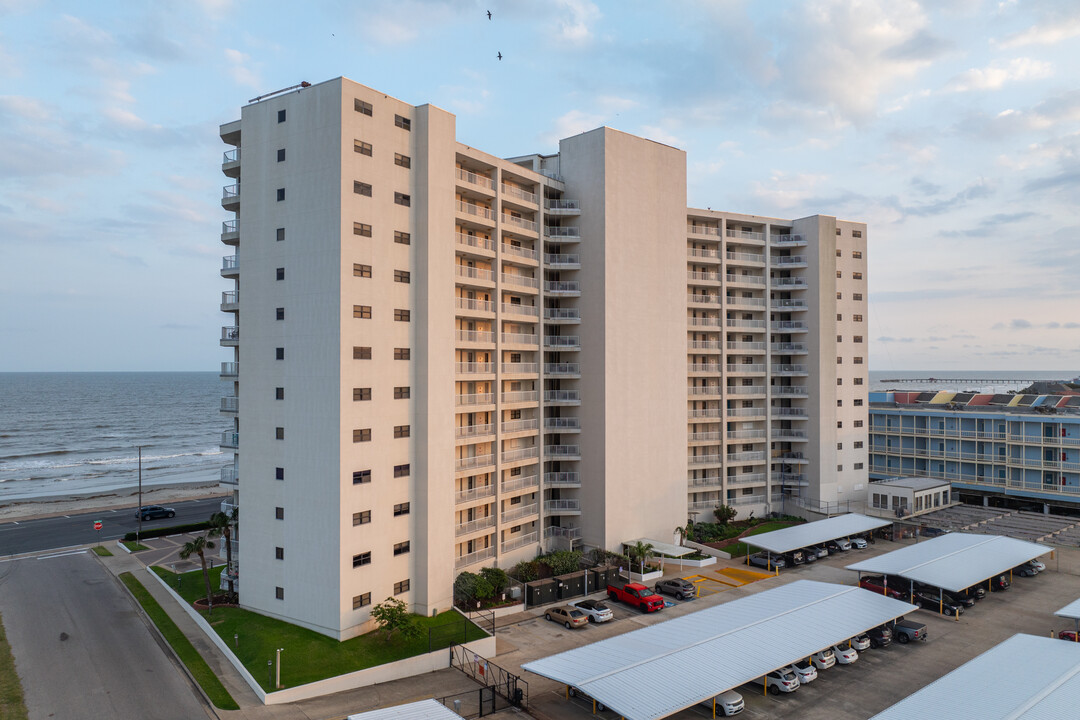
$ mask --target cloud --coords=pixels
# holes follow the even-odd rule
[[[942,190],[942,186],[927,181],[920,177],[914,177],[908,182],[913,190],[924,196],[938,195]]]
[[[984,68],[973,68],[954,77],[946,83],[944,91],[957,93],[978,90],[1000,90],[1006,83],[1046,78],[1053,74],[1053,64],[1028,58],[1015,58],[1006,63],[995,62]]]
[[[251,57],[248,55],[235,49],[227,48],[224,51],[225,58],[229,65],[229,72],[233,80],[239,85],[258,90],[260,86],[260,81],[255,73],[250,67]]]
[[[910,337],[903,337],[897,338],[889,336],[883,336],[876,338],[876,342],[888,343],[892,343],[896,342],[903,343],[910,343],[914,342],[914,338]]]
[[[545,145],[557,145],[559,140],[584,132],[595,129],[603,124],[604,120],[603,116],[573,108],[555,120],[555,127],[548,133],[542,135],[540,141]]]
[[[754,197],[765,200],[775,208],[788,209],[807,206],[809,198],[813,196],[815,190],[827,180],[829,176],[805,173],[799,174],[789,174],[782,171],[773,171],[767,182],[755,181],[751,182],[751,192]]]
[[[557,21],[559,39],[568,43],[578,45],[586,44],[593,38],[592,25],[600,19],[601,15],[599,8],[592,2],[588,0],[556,0],[557,15],[561,18]]]
[[[1019,32],[1009,35],[994,44],[1001,48],[1008,49],[1032,45],[1053,45],[1080,35],[1080,16],[1044,24],[1033,25]]]
[[[981,238],[996,235],[1007,226],[1038,216],[1038,213],[1030,211],[1023,211],[1014,213],[996,213],[982,219],[975,227],[964,230],[943,231],[938,234],[944,237],[968,237]]]

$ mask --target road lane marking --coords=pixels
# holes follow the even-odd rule
[[[49,555],[41,556],[37,558],[39,560],[56,558],[74,555],[82,554],[86,554],[88,551],[84,549],[82,550],[77,550]]]

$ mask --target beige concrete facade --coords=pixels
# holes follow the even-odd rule
[[[223,262],[222,276],[236,281],[221,303],[236,319],[221,335],[235,357],[221,368],[234,393],[222,399],[222,413],[234,423],[221,442],[236,458],[222,472],[245,516],[237,552],[243,605],[344,640],[368,628],[370,607],[394,595],[422,614],[449,608],[454,575],[491,564],[506,568],[541,551],[602,546],[612,549],[639,536],[667,540],[690,512],[705,520],[719,500],[762,515],[784,494],[833,503],[862,484],[864,456],[865,427],[854,428],[866,365],[834,364],[851,341],[832,338],[865,328],[865,227],[823,216],[792,221],[687,209],[685,152],[605,127],[561,141],[559,155],[500,159],[455,141],[455,116],[430,105],[411,106],[342,77],[245,106],[240,120],[220,127],[229,146],[221,169],[236,183],[225,188],[221,205],[237,215],[223,224],[222,241],[237,250]],[[843,412],[844,430],[831,428]]]

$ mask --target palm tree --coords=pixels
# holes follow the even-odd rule
[[[193,554],[197,554],[200,559],[207,594],[208,614],[212,614],[212,594],[206,562],[205,551],[215,547],[214,543],[203,536],[198,536],[186,543],[179,553],[179,557],[186,560]]]
[[[234,576],[234,569],[232,557],[232,539],[233,525],[238,519],[238,507],[233,506],[231,513],[217,512],[212,514],[209,520],[210,531],[206,534],[208,538],[223,537],[225,546],[227,563],[226,574],[228,584],[228,592],[230,596],[235,595]]]
[[[677,527],[674,530],[674,534],[678,535],[679,539],[679,545],[681,546],[685,545],[685,540],[692,538],[694,524],[692,519],[688,519],[686,525]]]
[[[641,573],[644,574],[644,567],[649,555],[651,554],[655,547],[650,543],[645,543],[639,540],[635,544],[629,548],[629,553],[632,559],[637,557],[640,561],[641,567]]]

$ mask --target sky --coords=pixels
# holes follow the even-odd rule
[[[214,370],[233,353],[218,347],[219,328],[233,318],[219,311],[220,293],[233,285],[219,277],[221,257],[234,251],[220,242],[222,176],[219,125],[236,119],[247,100],[287,86],[345,76],[416,105],[431,103],[457,114],[457,140],[500,156],[556,152],[558,139],[605,124],[686,150],[690,206],[789,218],[825,214],[868,223],[870,370],[1062,370],[1072,377],[1080,368],[1080,2],[951,0],[657,1],[523,0],[311,0],[305,4],[248,0],[70,1],[0,0],[0,371]]]

